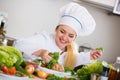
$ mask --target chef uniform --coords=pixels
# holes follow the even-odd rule
[[[95,27],[95,22],[93,18],[87,10],[87,9],[83,7],[76,3],[72,2],[67,4],[61,8],[60,9],[60,20],[58,24],[58,25],[63,24],[61,25],[66,25],[72,28],[77,34],[77,36],[86,36],[90,34],[94,31]],[[33,56],[32,53],[36,51],[41,49],[45,49],[49,51],[50,52],[60,52],[60,53],[62,52],[60,48],[56,45],[55,38],[55,34],[51,33],[49,33],[44,31],[42,32],[37,34],[29,37],[27,38],[20,39],[16,41],[14,46],[22,52],[24,52],[26,54],[30,55],[31,57]],[[82,64],[86,64],[90,63],[90,52],[80,52],[82,53],[77,53],[77,61],[75,66],[82,65]],[[64,53],[60,55],[59,59],[59,63],[64,64],[66,52],[64,52]]]

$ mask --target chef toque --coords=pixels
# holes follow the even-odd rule
[[[90,13],[89,13],[85,7],[81,6],[78,4],[74,2],[69,2],[71,3],[67,4],[61,8],[60,9],[60,18],[61,16],[60,20],[59,25],[66,25],[70,27],[74,30],[76,31],[74,32],[76,32],[78,36],[85,36],[89,35],[94,31],[96,24],[93,18]]]

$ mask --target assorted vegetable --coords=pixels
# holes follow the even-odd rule
[[[59,57],[60,53],[59,52],[49,53],[49,54],[52,58],[52,59],[49,63],[45,63],[43,60],[39,59],[34,60],[31,62],[24,61],[24,59],[22,57],[22,53],[20,51],[13,47],[9,46],[0,46],[0,70],[4,73],[10,75],[18,76],[21,77],[28,76],[26,77],[33,78],[38,77],[43,79],[52,80],[90,80],[90,75],[93,73],[101,74],[103,69],[103,65],[102,62],[96,62],[92,64],[88,65],[84,65],[80,68],[78,69],[74,69],[74,70],[67,67],[63,67],[63,65],[60,65],[58,62]],[[71,72],[71,75],[74,77],[65,77],[67,76],[61,77],[57,76],[54,74],[50,74],[49,72],[45,72],[37,69],[39,63],[41,63],[41,67],[42,66],[49,69],[55,70],[61,72]],[[101,46],[100,48],[96,48],[96,50],[100,50],[103,51],[103,49]],[[85,76],[84,79],[80,78],[84,76]],[[111,67],[110,64],[109,66]]]
[[[102,62],[96,62],[94,63],[89,65],[85,65],[80,69],[78,69],[75,75],[77,78],[82,78],[79,76],[86,76],[86,80],[90,80],[90,77],[92,73],[94,73],[101,74],[103,70],[103,67]]]
[[[32,75],[30,74],[21,66],[16,65],[15,68],[16,66],[16,70],[21,72],[27,76],[27,77],[32,78]]]
[[[55,70],[58,71],[69,72],[67,71],[71,72],[71,75],[75,77],[73,78],[65,78],[54,75],[56,74],[52,75],[49,75],[47,78],[47,80],[55,80],[53,79],[62,80],[76,80],[76,78],[80,80],[82,80],[81,78],[84,78],[82,77],[80,76],[85,76],[84,79],[83,80],[91,80],[90,79],[90,77],[92,73],[94,73],[101,74],[103,69],[103,67],[102,62],[96,62],[92,64],[88,65],[84,65],[79,69],[74,72],[74,70],[67,67],[62,68],[64,69],[64,71],[60,69],[63,69],[59,67],[64,67],[59,64],[58,63],[59,53],[54,52],[56,53],[50,53],[49,55],[53,57],[53,58],[49,63],[45,63],[40,60],[38,61],[41,61],[41,65],[49,69]],[[101,48],[96,48],[96,50],[102,50],[103,52],[103,48],[99,47]],[[55,57],[56,55],[56,59]]]
[[[30,62],[24,61],[23,56],[22,58],[22,53],[18,50],[15,48],[11,46],[0,46],[0,59],[1,57],[0,64],[0,69],[2,72],[3,73],[9,75],[17,76],[22,77],[27,76],[25,77],[33,78],[37,77],[42,78],[44,79],[48,77],[49,73],[48,73],[38,70],[35,69],[38,67],[38,64],[33,61],[34,62]],[[58,63],[58,61],[57,63],[59,57],[59,53],[57,52],[55,52],[54,56],[52,53],[48,54],[54,58],[50,61],[50,62],[49,64],[45,64],[46,67],[51,68],[53,64]]]
[[[5,66],[9,67],[9,68],[14,66],[15,65],[20,65],[21,64],[23,60],[21,52],[15,48],[10,46],[0,46],[0,59],[1,57],[0,63],[0,67],[4,65]]]
[[[15,75],[17,70],[18,71],[19,71],[26,75],[26,76],[31,77],[31,75],[26,71],[25,71],[24,67],[20,66],[23,65],[24,59],[23,61],[22,53],[14,47],[10,46],[0,46],[0,59],[1,57],[0,64],[0,69],[1,69],[3,73],[11,75]]]

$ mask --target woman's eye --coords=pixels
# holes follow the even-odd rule
[[[74,38],[76,36],[74,35],[69,35],[70,38]]]
[[[65,31],[61,30],[60,31],[61,33],[65,33]]]
[[[74,38],[74,36],[69,36],[70,38]]]

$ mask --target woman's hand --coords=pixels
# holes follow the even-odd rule
[[[100,50],[95,50],[91,51],[90,55],[90,59],[93,60],[95,60],[101,57],[102,53],[102,51]]]
[[[38,56],[40,56],[44,62],[45,61],[47,63],[53,58],[47,54],[49,54],[49,51],[44,49],[40,49],[40,50],[34,52],[33,55]]]

